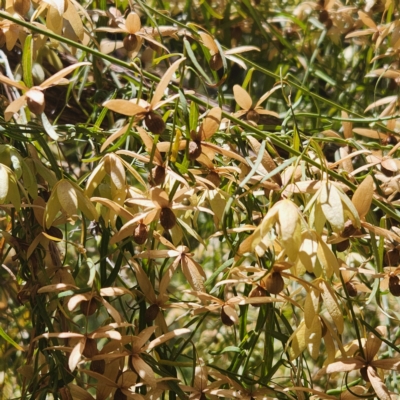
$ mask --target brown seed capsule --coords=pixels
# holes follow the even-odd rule
[[[217,53],[213,55],[210,60],[210,68],[215,71],[216,71],[220,70],[223,66],[223,61],[221,55],[218,53]]]
[[[206,176],[206,179],[212,183],[216,188],[219,188],[221,184],[221,180],[219,176],[216,172],[212,171]],[[215,188],[211,185],[207,185],[209,186],[209,188],[213,189]]]
[[[201,142],[197,140],[195,141],[191,141],[189,142],[188,155],[189,160],[194,160],[198,158],[201,154],[202,153]]]
[[[231,39],[238,41],[241,39],[242,35],[242,31],[240,27],[241,26],[235,26],[230,29],[231,37]]]
[[[105,361],[103,360],[95,360],[90,363],[90,370],[99,374],[104,374],[105,370]]]
[[[370,380],[367,372],[368,366],[367,366],[360,368],[360,372],[362,377],[366,382],[370,382]],[[376,368],[374,367],[369,367],[372,368],[376,373]]]
[[[250,292],[249,297],[250,298],[254,298],[265,297],[267,294],[266,290],[262,287],[258,285]],[[261,307],[262,304],[260,303],[249,303],[253,306],[256,307]]]
[[[319,318],[321,326],[321,336],[324,337],[327,333],[328,329],[323,319]]]
[[[318,17],[319,22],[324,23],[326,23],[327,22],[329,18],[329,14],[327,10],[321,10],[319,14],[319,19]]]
[[[13,2],[13,6],[15,13],[16,11],[19,15],[23,16],[29,11],[31,6],[31,2],[30,1],[20,0],[14,0]]]
[[[389,280],[389,290],[392,295],[398,297],[400,296],[400,280],[398,276],[396,275],[390,275]]]
[[[59,239],[63,239],[63,235],[62,231],[59,228],[52,226],[50,228],[45,231],[49,234],[49,235]]]
[[[139,223],[134,230],[133,238],[136,243],[140,245],[144,244],[146,241],[148,237],[148,234],[147,227],[145,224],[141,223]]]
[[[153,112],[148,113],[145,118],[145,123],[148,129],[154,134],[161,134],[164,132],[166,124],[165,123],[162,117],[157,113],[152,111]]]
[[[96,340],[89,338],[87,338],[86,341],[83,352],[82,353],[85,357],[90,358],[98,354],[98,352]]]
[[[88,301],[82,301],[80,304],[80,309],[83,314],[87,316],[93,315],[97,310],[98,308],[98,304],[96,300],[92,299]]]
[[[170,208],[165,207],[161,209],[160,216],[160,223],[165,230],[168,230],[173,228],[176,224],[176,217],[175,215]]]
[[[254,110],[249,110],[246,115],[246,119],[255,123],[258,123],[260,118],[260,115]]]
[[[347,221],[345,224],[345,228],[343,230],[340,237],[347,238],[353,235],[357,232],[357,228],[353,225],[351,221]]]
[[[37,115],[41,114],[44,111],[45,107],[45,100],[44,95],[42,91],[37,89],[31,89],[26,93],[26,97],[27,105],[30,111]]]
[[[147,324],[149,324],[155,320],[160,310],[159,306],[157,304],[153,304],[147,308],[145,314],[145,320]]]
[[[325,22],[325,26],[328,31],[330,28],[332,28],[333,24],[333,22],[331,18],[330,18]]]
[[[352,282],[349,281],[345,283],[346,288],[347,292],[350,297],[356,297],[358,293],[358,292],[356,288]]]
[[[138,42],[136,35],[134,35],[130,34],[125,37],[123,41],[123,47],[129,52],[133,51],[136,49]]]
[[[6,36],[3,30],[0,27],[0,48],[2,48],[6,42]]]
[[[113,399],[114,400],[127,400],[127,396],[122,392],[121,388],[118,388],[115,392]]]
[[[385,266],[394,266],[399,264],[400,260],[400,253],[398,249],[394,249],[386,252],[385,252],[383,260]]]
[[[59,249],[55,243],[56,242],[51,241],[50,240],[48,244],[49,248],[49,252],[51,260],[52,263],[54,267],[58,268],[62,268],[61,256],[60,253]]]
[[[153,185],[160,185],[164,183],[166,175],[166,171],[164,166],[159,165],[157,165],[153,168],[152,168],[151,172],[148,178],[149,183]]]
[[[349,238],[345,240],[336,244],[336,250],[339,252],[343,252],[349,248],[350,244]]]
[[[276,271],[275,270],[272,274],[268,274],[266,278],[263,281],[265,288],[269,293],[274,294],[279,294],[284,288],[284,281],[280,273]]]
[[[221,310],[221,315],[220,313],[222,323],[227,326],[233,326],[234,324],[234,322],[228,315],[224,310],[225,306],[223,306]]]

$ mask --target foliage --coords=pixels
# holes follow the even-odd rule
[[[0,391],[3,399],[219,399],[313,399],[398,398],[400,389],[396,373],[400,368],[399,350],[400,240],[398,132],[400,21],[398,2],[282,1],[143,1],[7,0],[0,14],[2,113],[0,128],[1,283],[0,288]]]

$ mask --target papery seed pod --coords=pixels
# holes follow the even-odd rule
[[[246,115],[246,119],[255,123],[258,123],[260,118],[260,115],[254,110],[249,110]]]
[[[166,230],[172,229],[176,224],[176,217],[172,210],[169,208],[165,207],[161,209],[160,216],[160,223],[162,227]]]
[[[130,52],[135,50],[137,46],[138,42],[136,35],[130,34],[123,39],[123,47],[124,47],[126,51]]]
[[[164,166],[159,165],[155,165],[157,166],[153,167],[148,178],[149,183],[152,185],[160,185],[164,183],[166,175],[166,171]]]
[[[90,363],[90,370],[99,374],[104,374],[105,370],[105,360],[95,360]]]
[[[157,304],[153,304],[147,308],[145,314],[145,320],[147,324],[151,324],[156,318],[160,310],[159,306]]]
[[[221,184],[221,180],[219,176],[216,172],[212,171],[206,176],[206,179],[212,183],[216,188],[219,188]],[[212,189],[214,189],[215,188],[210,185],[207,185]]]
[[[221,315],[220,313],[222,323],[227,326],[233,326],[234,324],[234,322],[224,310],[225,306],[224,305],[221,309]]]
[[[148,237],[148,232],[146,224],[140,223],[134,228],[133,238],[134,240],[137,244],[142,245],[145,243]]]
[[[84,349],[82,353],[85,357],[90,358],[98,354],[97,344],[95,339],[87,338],[85,344]]]
[[[203,393],[201,393],[199,400],[207,400],[207,398],[205,394]]]
[[[121,388],[118,388],[115,392],[113,399],[114,400],[127,400],[127,396],[122,392]]]
[[[164,132],[166,124],[165,123],[162,117],[157,113],[153,111],[147,114],[146,115],[145,120],[144,120],[147,127],[153,134],[161,134]]]
[[[400,280],[398,276],[396,275],[390,275],[389,278],[389,285],[388,285],[390,293],[394,296],[399,297],[400,295]]]
[[[98,307],[98,303],[96,300],[92,299],[91,300],[85,301],[80,302],[80,310],[84,315],[88,316],[92,315],[97,311]]]
[[[45,107],[45,100],[44,95],[42,91],[37,89],[31,89],[26,93],[26,97],[27,105],[30,111],[37,115],[41,114],[44,111]]]
[[[276,271],[275,271],[271,273],[273,274],[268,274],[266,278],[263,280],[264,286],[267,291],[272,294],[279,294],[284,288],[284,281],[280,273]]]
[[[267,291],[262,287],[258,285],[250,292],[249,297],[250,298],[256,298],[263,297],[267,296]],[[261,307],[262,304],[260,303],[250,303],[252,306],[257,307]]]
[[[194,160],[198,158],[201,154],[202,153],[201,142],[196,140],[197,141],[191,141],[189,142],[188,155],[189,160]]]
[[[223,61],[221,55],[218,53],[217,53],[213,55],[210,60],[210,68],[215,71],[216,71],[220,70],[223,66]]]
[[[339,252],[343,252],[349,248],[350,244],[349,238],[345,240],[336,244],[336,250]]]
[[[347,292],[350,297],[356,297],[358,293],[358,292],[356,288],[352,282],[349,281],[345,283],[346,288]]]

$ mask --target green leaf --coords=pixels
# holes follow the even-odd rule
[[[223,349],[219,351],[210,351],[209,353],[213,355],[217,355],[229,352],[241,353],[242,351],[243,350],[238,347],[234,346],[228,346]]]
[[[7,334],[0,325],[0,337],[2,337],[7,342],[13,346],[17,349],[21,351],[24,351],[24,349],[19,345],[9,336]]]
[[[22,63],[23,73],[23,78],[25,85],[29,88],[33,87],[34,86],[32,74],[32,34],[29,34],[25,39],[23,51]]]

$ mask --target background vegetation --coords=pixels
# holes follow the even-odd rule
[[[0,256],[0,397],[4,399],[231,399],[398,399],[400,358],[399,354],[400,238],[398,134],[399,130],[400,40],[399,2],[395,1],[267,1],[261,0],[143,1],[6,0],[0,13],[1,111],[0,124]]]

